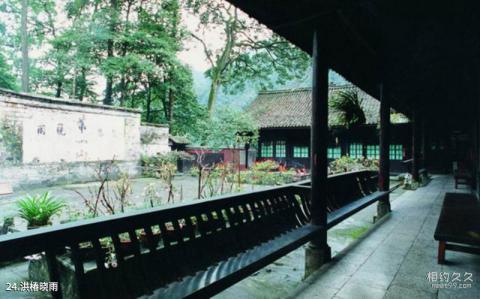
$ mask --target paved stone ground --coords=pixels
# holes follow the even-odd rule
[[[468,190],[454,190],[453,185],[453,179],[448,176],[436,176],[429,185],[414,192],[408,191],[392,203],[393,213],[375,226],[369,232],[346,249],[334,257],[333,261],[326,265],[302,283],[294,292],[290,294],[288,298],[409,298],[480,298],[480,256],[462,253],[447,251],[446,257],[448,264],[439,266],[436,261],[437,243],[433,238],[434,232],[441,208],[444,192],[468,192]],[[470,288],[460,289],[437,289],[432,287],[432,282],[428,282],[427,275],[429,273],[449,273],[451,277],[454,272],[461,273],[462,280],[466,273],[471,273],[473,280]]]
[[[214,297],[216,299],[248,299],[252,298],[259,299],[285,298],[287,294],[299,286],[304,278],[305,264],[305,246],[302,246],[259,271],[253,275],[241,281]],[[365,233],[373,226],[373,217],[376,213],[376,205],[374,204],[353,215],[333,228],[328,231],[328,242],[334,255],[339,253]],[[390,198],[393,203],[406,191],[400,188],[392,193]],[[398,184],[394,180],[391,184]]]

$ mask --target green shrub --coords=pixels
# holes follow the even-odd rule
[[[266,161],[256,162],[250,170],[240,171],[240,182],[244,184],[263,185],[280,185],[293,182],[295,181],[295,171],[291,169],[287,170],[285,167],[280,165],[276,162],[272,160],[264,160]],[[229,176],[229,181],[238,180],[238,172]]]
[[[363,170],[378,170],[379,164],[379,160],[365,159],[361,158],[359,159],[355,159],[348,156],[342,156],[342,157],[334,160],[330,162],[329,166],[330,174],[333,174],[347,172]]]
[[[66,205],[62,201],[51,196],[49,192],[46,192],[41,195],[37,195],[33,196],[28,195],[24,198],[18,201],[19,211],[19,216],[27,221],[29,227],[40,226],[48,225],[52,216],[60,212]]]
[[[177,170],[177,159],[192,159],[191,155],[185,152],[179,151],[172,151],[161,155],[147,156],[141,156],[141,164],[143,168],[143,175],[150,177],[157,177],[162,176],[162,172],[166,172],[175,174]]]
[[[276,161],[272,160],[267,160],[263,161],[255,162],[251,169],[254,171],[275,171],[279,169],[279,165]]]
[[[0,164],[17,164],[21,162],[22,158],[22,135],[20,126],[17,125],[17,123],[4,120],[0,120],[0,151],[1,149],[0,158]]]

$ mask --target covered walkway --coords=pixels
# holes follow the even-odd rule
[[[452,176],[437,176],[427,186],[416,191],[408,191],[392,203],[392,213],[368,233],[337,256],[305,281],[290,297],[295,298],[431,298],[480,298],[480,291],[477,280],[480,274],[480,256],[448,251],[446,256],[447,264],[437,265],[437,243],[433,237],[445,192],[469,192],[468,188],[455,190]],[[439,288],[443,283],[440,278],[451,281],[459,276],[462,282],[457,282],[457,288]],[[471,284],[472,287],[460,289],[458,284]]]

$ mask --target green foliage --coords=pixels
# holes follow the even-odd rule
[[[255,162],[255,163],[252,168],[255,171],[261,171],[265,172],[270,171],[277,171],[279,168],[279,164],[273,160],[267,160],[263,161]]]
[[[63,201],[51,196],[49,192],[46,192],[41,195],[37,195],[33,196],[28,195],[24,198],[18,201],[19,212],[19,216],[24,219],[28,222],[28,226],[34,227],[35,226],[41,226],[48,225],[51,217],[61,212],[65,205]]]
[[[355,159],[348,156],[342,156],[341,158],[331,161],[329,165],[329,173],[332,174],[347,172],[365,170],[378,170],[379,164],[379,160],[363,159]]]
[[[4,88],[12,90],[17,90],[18,88],[15,77],[12,75],[12,71],[10,65],[8,65],[5,58],[1,52],[0,55],[0,88]]]
[[[81,197],[85,206],[85,214],[89,217],[95,217],[99,215],[115,215],[120,209],[120,212],[124,212],[127,206],[131,204],[129,197],[132,193],[132,183],[128,174],[121,171],[118,166],[117,162],[114,160],[110,160],[98,164],[94,170],[96,177],[96,184],[93,186],[88,188],[88,194],[85,194],[75,189],[71,190]],[[118,180],[111,180],[117,176]]]
[[[21,127],[15,122],[11,122],[3,119],[0,123],[0,164],[4,163],[15,164],[21,162],[22,158],[22,140]]]
[[[241,174],[241,183],[264,185],[281,185],[293,182],[295,179],[295,172],[292,168],[288,170],[281,166],[276,162],[272,160],[267,160],[255,163],[250,170],[242,171]]]
[[[393,111],[390,115],[390,120],[392,124],[407,123],[409,122],[409,119],[404,115],[400,113],[394,112]]]
[[[183,135],[193,130],[193,119],[201,116],[202,111],[194,97],[191,71],[178,61],[177,52],[181,50],[186,33],[180,23],[180,8],[178,0],[163,0],[150,2],[127,0],[112,1],[108,0],[86,1],[67,0],[64,6],[58,6],[54,0],[29,0],[28,28],[29,47],[41,49],[39,57],[30,57],[30,88],[33,92],[60,97],[68,97],[82,101],[88,100],[96,102],[99,98],[94,89],[99,77],[103,76],[107,81],[104,103],[143,109],[142,117],[144,121],[158,123],[169,123],[172,134]],[[20,22],[21,0],[6,0],[0,7],[0,11],[12,20],[12,26],[5,26],[0,21],[0,32],[5,34],[5,41],[0,41],[0,47],[5,48],[6,60],[14,65],[13,73],[19,74],[21,69],[20,44]],[[13,88],[10,72],[0,58],[0,87]],[[58,15],[67,15],[67,20],[58,21]]]
[[[263,185],[268,185],[272,186],[277,185],[281,185],[294,182],[295,180],[295,171],[291,170],[280,172],[254,171],[241,171],[241,182],[246,184]]]
[[[367,226],[356,226],[352,228],[342,229],[337,229],[334,234],[337,236],[346,237],[353,240],[359,239],[362,236],[368,231],[369,227]]]
[[[310,60],[307,54],[292,45],[284,39],[274,34],[255,20],[249,18],[235,7],[222,1],[210,0],[185,0],[185,8],[200,18],[199,28],[194,32],[190,32],[191,36],[203,46],[205,57],[211,68],[206,73],[211,80],[208,102],[208,111],[211,116],[217,99],[218,88],[223,88],[231,93],[238,93],[247,87],[261,89],[270,88],[273,82],[281,84],[289,80],[303,77]],[[207,35],[201,33],[221,29],[223,44],[219,47],[210,47]]]
[[[352,89],[347,91],[340,91],[333,96],[329,102],[331,107],[338,113],[341,124],[348,128],[359,125],[365,124],[366,120],[365,114],[362,107],[362,100],[358,97],[358,93]]]
[[[160,193],[158,189],[157,184],[153,183],[149,183],[144,189],[142,195],[143,197],[150,207],[161,205],[161,198]]]
[[[168,190],[168,195],[167,202],[173,202],[175,197],[175,189],[173,185],[173,180],[177,170],[177,159],[190,159],[192,158],[188,153],[176,151],[172,151],[162,155],[150,156],[143,156],[142,159],[143,174],[147,176],[158,178],[163,186]],[[149,203],[153,207],[156,202],[160,202],[161,200],[156,193],[155,186],[147,186],[144,191],[145,194],[148,198]]]
[[[228,193],[241,190],[241,182],[235,179],[237,172],[233,164],[231,163],[219,163],[209,166],[205,166],[200,163],[197,168],[192,168],[191,174],[195,176],[199,176],[199,181],[198,192],[199,190],[198,198],[205,198]]]
[[[146,156],[141,156],[141,164],[143,168],[143,174],[150,177],[162,177],[166,173],[174,173],[171,175],[174,175],[177,169],[176,163],[178,159],[192,159],[192,156],[185,152],[179,151],[171,151],[162,155]]]
[[[212,118],[206,118],[197,120],[197,124],[198,130],[197,135],[191,137],[197,144],[204,145],[210,148],[216,149],[225,148],[244,148],[245,143],[256,144],[256,140],[258,139],[258,132],[253,119],[248,113],[226,107],[220,109]],[[242,132],[252,132],[252,136],[243,136],[236,134]]]

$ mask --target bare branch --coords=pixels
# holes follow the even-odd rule
[[[216,66],[215,65],[215,64],[210,51],[208,48],[207,44],[199,37],[193,33],[190,33],[191,36],[195,39],[199,41],[202,45],[204,49],[204,52],[212,67]]]

